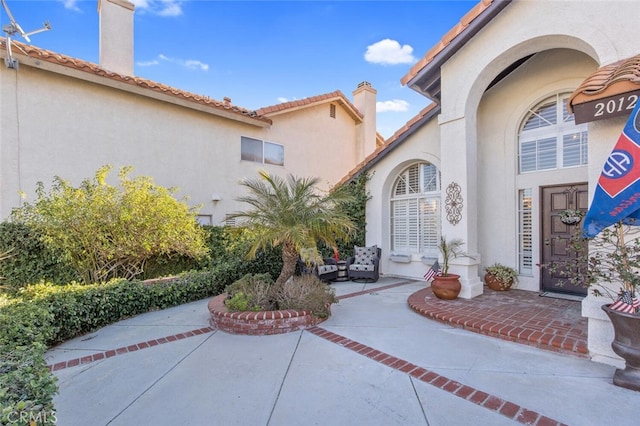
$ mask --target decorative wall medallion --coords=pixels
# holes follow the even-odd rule
[[[461,187],[457,183],[453,182],[448,185],[446,192],[445,207],[447,220],[453,225],[458,224],[462,218],[463,199],[461,195]]]

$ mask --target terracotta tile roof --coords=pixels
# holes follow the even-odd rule
[[[334,186],[337,187],[352,180],[379,161],[401,143],[410,135],[435,116],[439,109],[439,105],[435,103],[431,103],[412,118],[408,122],[381,145],[356,166]]]
[[[568,109],[572,111],[575,105],[599,99],[621,94],[640,89],[640,53],[638,55],[607,65],[601,67],[585,79],[579,87],[572,93],[567,102]]]
[[[415,64],[405,76],[401,78],[402,85],[405,85],[412,79],[425,67],[435,59],[450,43],[464,32],[474,20],[480,16],[484,11],[490,7],[495,0],[482,0],[466,13],[460,21],[442,37],[440,41],[427,52],[424,57]]]
[[[12,40],[11,44],[13,55],[22,54],[34,59],[59,65],[115,81],[138,87],[155,92],[161,93],[228,113],[234,114],[271,125],[271,120],[253,111],[231,104],[228,97],[222,101],[214,100],[207,96],[199,95],[188,92],[163,84],[142,78],[123,75],[103,69],[99,65],[89,62]],[[6,38],[0,38],[0,49],[6,50]]]
[[[310,97],[299,100],[291,101],[261,108],[256,111],[259,115],[269,116],[291,111],[317,104],[331,102],[336,102],[342,105],[353,118],[357,121],[361,121],[363,118],[363,114],[359,112],[355,106],[350,102],[340,90],[329,93]]]

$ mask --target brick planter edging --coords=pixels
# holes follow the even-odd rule
[[[208,304],[208,309],[210,313],[210,325],[220,330],[231,334],[252,335],[269,335],[286,333],[308,328],[318,324],[325,320],[313,316],[311,311],[303,310],[285,310],[265,311],[229,312],[224,304],[227,294],[222,294],[211,299]]]

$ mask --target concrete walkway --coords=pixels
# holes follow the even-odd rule
[[[205,300],[132,318],[62,344],[47,353],[47,359],[59,381],[60,393],[55,399],[58,425],[301,425],[500,425],[519,424],[597,426],[606,424],[638,425],[635,413],[640,394],[611,385],[614,368],[574,356],[555,353],[466,331],[424,318],[408,308],[407,297],[426,286],[424,282],[385,278],[374,284],[333,283],[341,302],[332,307],[333,317],[309,330],[274,336],[235,336],[211,329]]]

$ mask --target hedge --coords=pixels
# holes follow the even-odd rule
[[[79,278],[74,271],[64,260],[62,254],[46,247],[39,235],[24,224],[9,222],[0,222],[0,253],[5,253],[9,256],[0,262],[0,276],[2,280],[1,284],[11,289],[17,289],[29,283],[34,283],[42,280],[60,284],[68,283]]]

